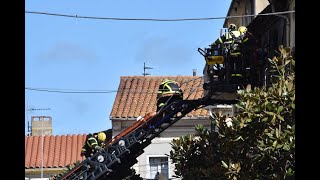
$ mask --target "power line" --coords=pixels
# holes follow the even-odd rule
[[[110,93],[123,92],[140,93],[153,94],[157,94],[158,89],[145,89],[139,90],[128,88],[126,89],[124,88],[120,90],[84,90],[66,89],[48,88],[39,88],[29,87],[25,87],[26,90],[39,91],[45,92],[60,93],[93,93],[91,94],[98,93]],[[185,81],[180,84],[180,88],[181,87],[185,84],[187,84],[192,81],[196,81],[196,80],[204,77],[202,76],[195,78]],[[204,90],[197,90],[198,88],[198,86],[197,86],[195,91],[193,87],[186,88],[184,91],[186,92],[188,90],[191,92],[202,91]]]
[[[97,90],[81,90],[71,91],[67,91],[63,89],[58,90],[58,89],[41,88],[37,88],[27,87],[24,89],[28,90],[39,91],[47,92],[62,93],[113,93],[118,91],[116,90],[99,90],[101,91]]]
[[[37,88],[28,87],[24,88],[27,90],[36,91],[46,92],[57,93],[73,93],[78,94],[82,93],[89,94],[99,94],[106,93],[104,94],[110,93],[123,92],[138,93],[153,94],[157,94],[157,93],[156,89],[147,89],[139,90],[131,89],[113,90],[82,90],[66,91],[62,89],[58,90],[58,89]],[[194,90],[191,88],[189,88],[185,90],[185,91],[189,89],[191,90],[188,90],[194,92],[199,91],[203,91],[201,90]]]
[[[113,20],[132,21],[191,21],[210,20],[220,19],[239,18],[245,17],[262,16],[279,15],[284,14],[293,13],[296,11],[294,10],[289,10],[291,11],[287,11],[268,13],[252,15],[248,15],[230,16],[218,17],[198,18],[179,18],[167,19],[147,18],[124,18],[106,17],[86,16],[76,15],[72,15],[53,13],[44,12],[32,11],[25,11],[25,13],[42,15],[57,16],[61,17],[76,18],[87,19],[106,20]]]

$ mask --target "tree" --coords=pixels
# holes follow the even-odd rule
[[[177,176],[181,176],[185,179],[293,179],[295,175],[295,73],[294,68],[295,62],[290,55],[290,49],[279,46],[280,56],[269,59],[272,69],[272,84],[267,87],[254,87],[253,90],[249,84],[244,90],[237,91],[240,97],[239,101],[236,105],[240,111],[239,114],[231,118],[221,115],[221,113],[215,113],[211,120],[218,126],[218,132],[212,132],[206,129],[201,125],[195,126],[196,132],[194,135],[186,135],[172,141],[171,144],[173,149],[170,153],[171,160],[176,163],[175,172]]]

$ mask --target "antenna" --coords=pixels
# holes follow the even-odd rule
[[[52,110],[49,108],[29,108],[28,111],[32,111],[45,110]]]
[[[143,76],[150,75],[150,73],[146,73],[145,70],[148,69],[154,69],[151,67],[146,67],[145,65],[145,61],[144,64],[144,69],[143,67],[144,71],[142,74],[145,75]]]

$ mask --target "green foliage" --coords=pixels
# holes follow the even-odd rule
[[[138,173],[137,175],[135,169],[131,168],[130,167],[131,174],[123,179],[124,180],[143,180],[142,176],[141,178],[139,174]]]
[[[172,141],[171,145],[173,149],[170,153],[171,160],[176,163],[175,172],[177,176],[181,176],[185,179],[288,179],[294,179],[295,173],[295,83],[294,62],[289,53],[291,49],[279,47],[280,56],[269,60],[273,69],[273,82],[271,86],[252,89],[250,85],[245,89],[238,91],[240,98],[240,102],[236,105],[240,111],[238,115],[229,120],[232,125],[226,123],[226,117],[218,113],[214,114],[212,120],[218,127],[218,132],[211,132],[199,125],[195,127],[197,134],[184,136]]]
[[[213,139],[217,139],[217,134],[211,133],[201,125],[197,125],[196,128],[196,134],[183,136],[178,139],[174,139],[171,143],[173,149],[170,153],[170,157],[172,161],[176,163],[175,168],[175,173],[178,177],[182,176],[186,179],[205,179],[210,177],[214,178],[218,178],[217,174],[224,169],[217,164],[220,160],[219,156],[219,152],[215,151],[212,141]],[[211,168],[214,166],[216,168]]]

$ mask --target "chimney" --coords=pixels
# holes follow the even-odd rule
[[[196,76],[196,69],[193,69],[193,76]]]
[[[52,135],[52,117],[50,116],[32,116],[31,123],[31,135],[34,136],[51,135]]]

